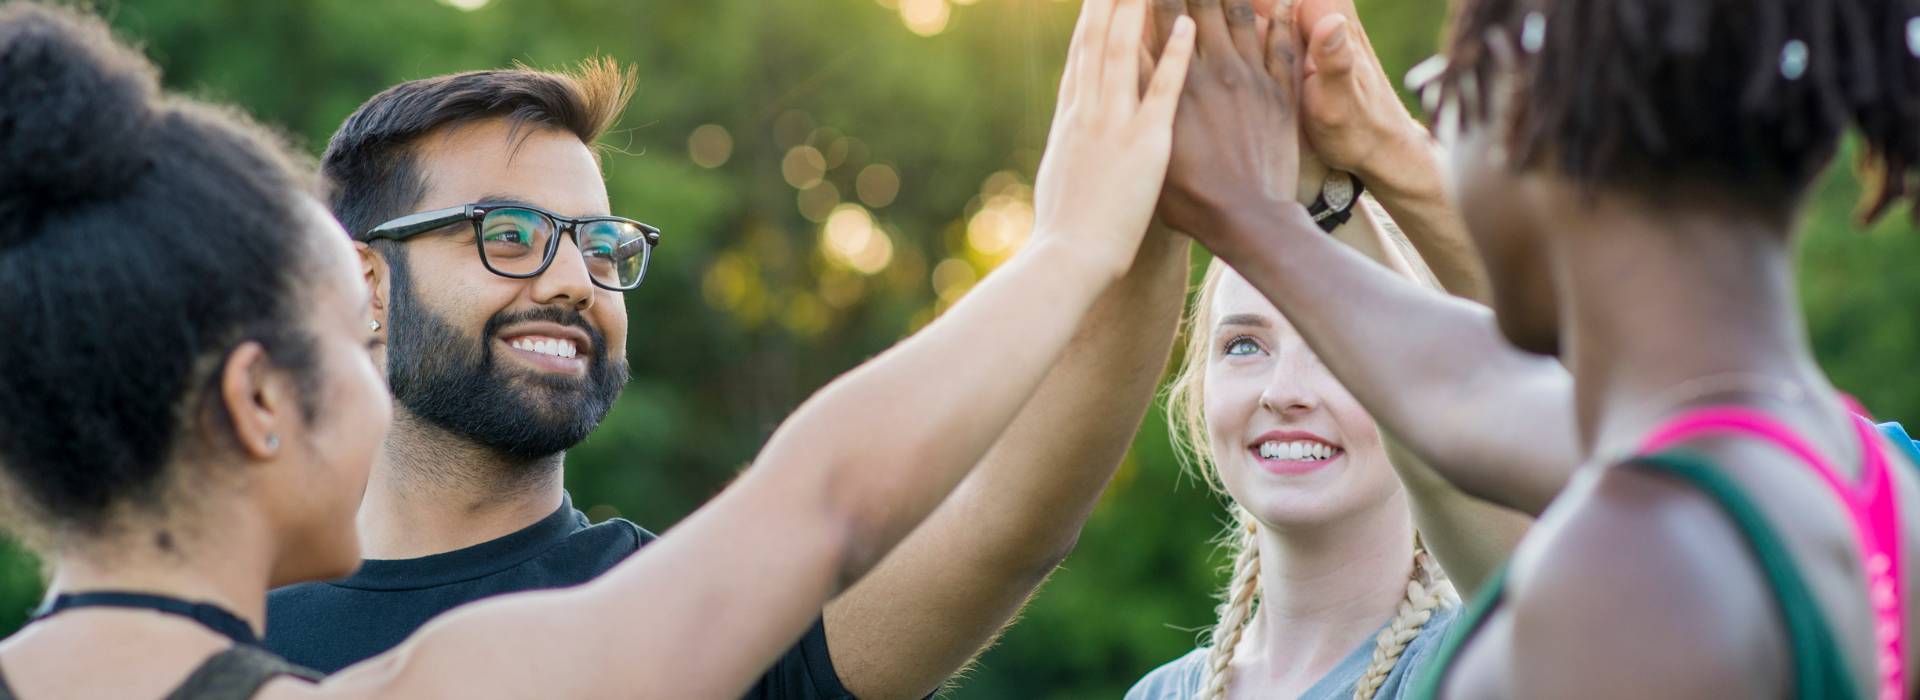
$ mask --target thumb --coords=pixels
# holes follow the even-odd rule
[[[1357,45],[1351,38],[1351,24],[1343,14],[1332,14],[1316,22],[1311,30],[1308,46],[1312,72],[1324,85],[1333,86],[1345,84],[1355,65]]]

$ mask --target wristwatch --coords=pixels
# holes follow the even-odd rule
[[[1338,171],[1330,171],[1323,182],[1320,195],[1308,208],[1308,212],[1323,231],[1330,233],[1349,220],[1360,196],[1365,189],[1362,181],[1349,173]]]

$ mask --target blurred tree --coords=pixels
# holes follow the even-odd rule
[[[932,318],[1020,244],[1031,217],[1029,189],[1049,121],[1057,76],[1078,3],[1055,0],[869,0],[641,2],[610,0],[106,0],[99,7],[125,35],[144,45],[174,89],[236,103],[317,151],[340,121],[367,96],[402,80],[515,63],[552,68],[604,53],[639,67],[641,88],[604,160],[615,212],[662,226],[666,236],[648,285],[628,295],[634,379],[599,432],[570,454],[567,481],[576,503],[596,518],[623,516],[662,531],[704,501],[749,461],[778,421],[812,390]],[[1198,483],[1180,476],[1156,409],[1073,555],[1006,638],[961,679],[953,698],[1113,698],[1155,666],[1186,651],[1212,619],[1212,592],[1220,581],[1212,539],[1224,521],[1219,502]],[[1816,195],[1801,263],[1811,335],[1833,378],[1884,416],[1920,418],[1920,373],[1904,372],[1920,343],[1920,321],[1905,304],[1920,297],[1920,275],[1906,274],[1920,247],[1905,217],[1858,233],[1847,217],[1856,188],[1842,173]],[[1445,3],[1359,0],[1385,64],[1396,75],[1434,51]],[[18,548],[0,545],[0,631],[14,630],[41,592],[38,566]]]

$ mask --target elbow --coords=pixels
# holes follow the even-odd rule
[[[920,521],[921,507],[911,495],[889,482],[901,471],[887,466],[911,464],[911,459],[889,455],[885,449],[836,450],[829,459],[825,477],[816,487],[831,541],[830,545],[836,564],[836,591],[843,591],[852,586],[873,569]]]

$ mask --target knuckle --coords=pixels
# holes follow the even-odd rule
[[[1230,24],[1239,25],[1251,25],[1255,22],[1256,13],[1248,0],[1229,0],[1226,9],[1226,18]]]

